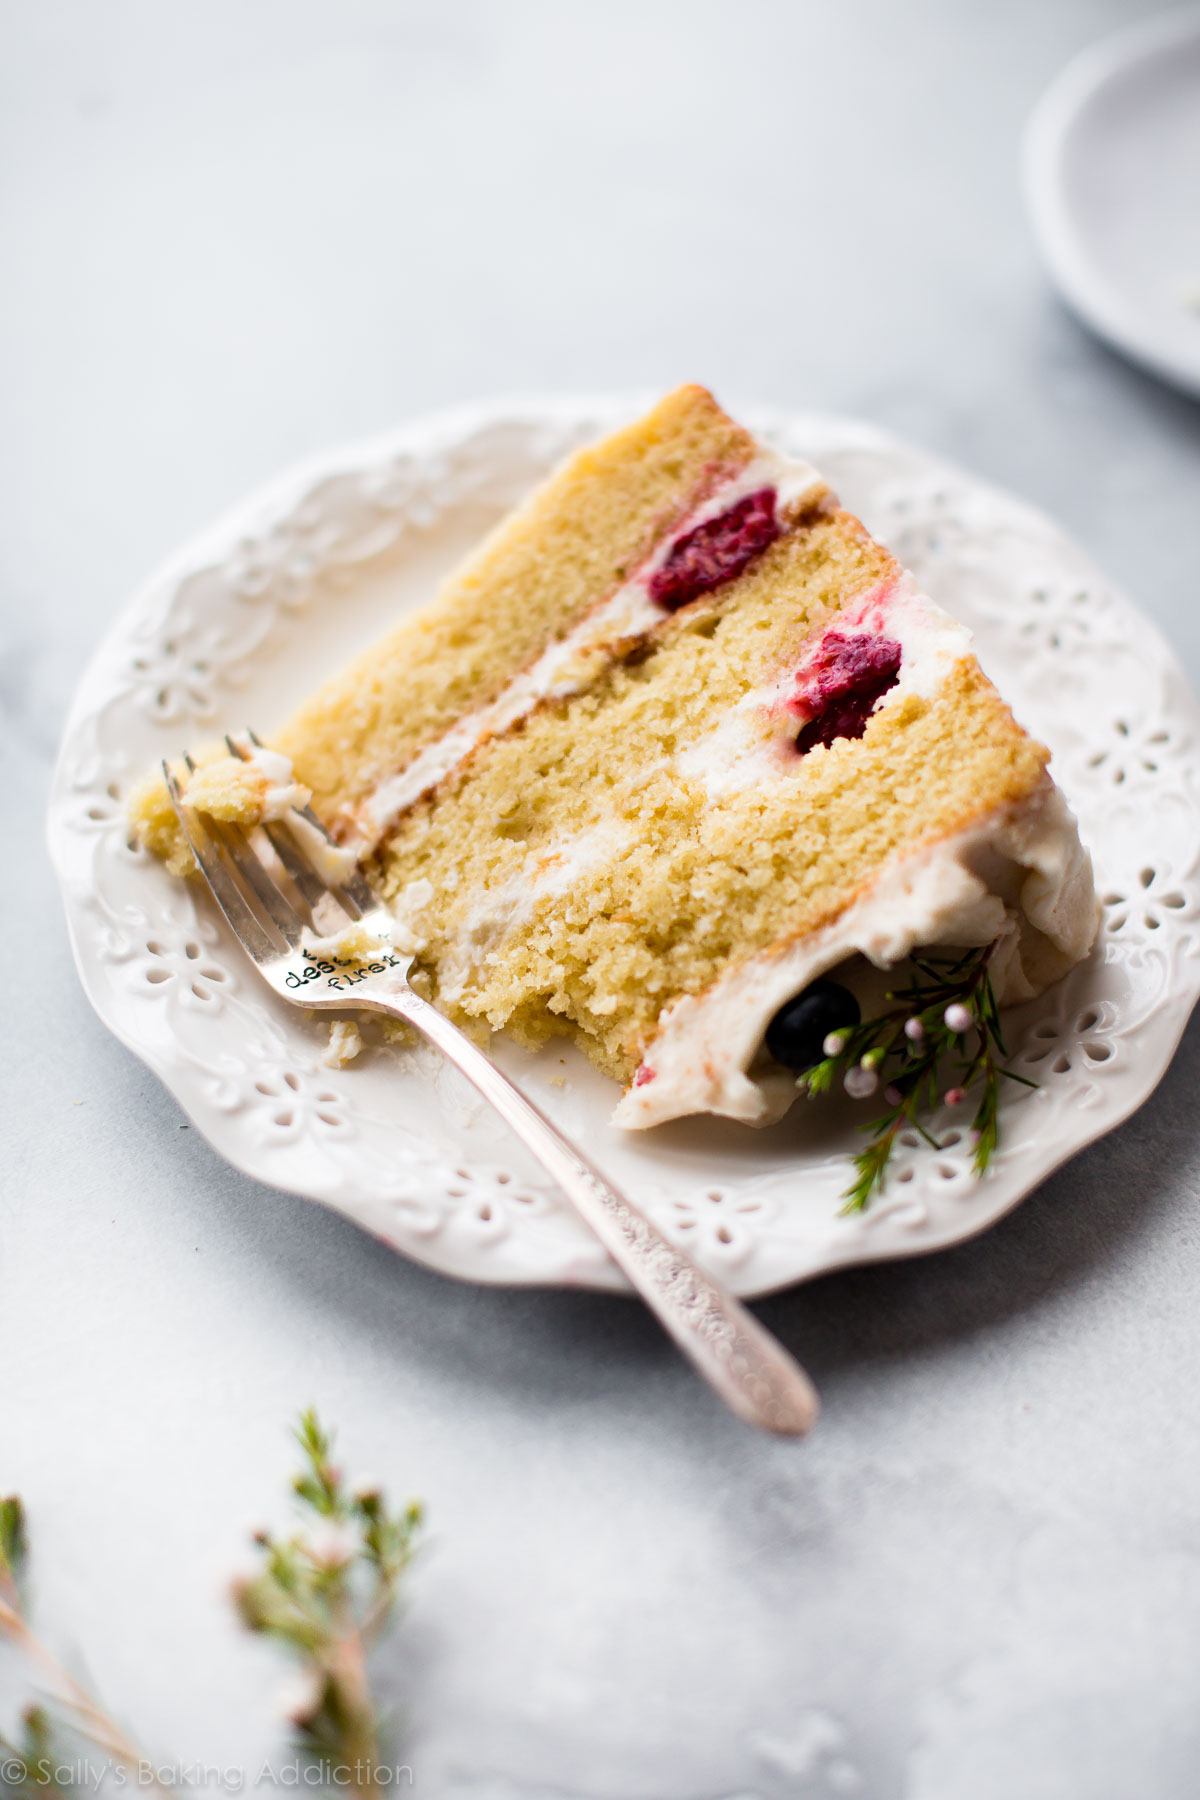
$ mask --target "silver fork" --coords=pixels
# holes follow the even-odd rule
[[[332,883],[322,876],[312,845],[331,842],[310,806],[301,810],[301,831],[277,821],[262,826],[286,877],[268,867],[243,829],[203,817],[187,805],[175,776],[165,761],[163,769],[174,806],[197,862],[228,923],[269,984],[281,997],[309,1009],[361,1008],[403,1019],[444,1052],[492,1105],[549,1173],[686,1356],[734,1412],[750,1424],[781,1435],[803,1436],[815,1421],[820,1405],[806,1373],[740,1302],[661,1234],[643,1213],[607,1182],[595,1168],[456,1026],[408,985],[413,960],[386,947],[368,963],[335,961],[305,948],[302,937],[308,924],[286,889],[291,886],[309,912],[324,901],[320,936],[330,936],[325,920],[330,896],[349,925],[360,921],[371,935],[386,940],[393,920],[359,869]],[[232,754],[246,759],[249,753],[232,737],[225,739]]]

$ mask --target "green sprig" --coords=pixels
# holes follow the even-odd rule
[[[14,1589],[26,1548],[24,1510],[19,1496],[0,1496],[0,1591],[9,1586]]]
[[[22,1710],[20,1735],[14,1740],[0,1732],[0,1795],[5,1800],[56,1800],[65,1793],[56,1777],[66,1762],[68,1754],[46,1707],[31,1703]]]
[[[942,1148],[921,1119],[948,1094],[981,1086],[971,1128],[975,1138],[974,1169],[982,1176],[996,1151],[1001,1078],[1008,1078],[1028,1087],[1037,1085],[1003,1065],[1007,1056],[989,966],[994,946],[952,957],[927,954],[910,958],[911,976],[907,985],[886,995],[891,1005],[875,1017],[836,1033],[839,1047],[800,1076],[797,1085],[809,1098],[828,1093],[854,1071],[883,1085],[890,1104],[883,1114],[859,1128],[871,1138],[867,1147],[852,1158],[856,1176],[844,1195],[844,1213],[866,1210],[875,1194],[884,1190],[897,1139],[904,1129],[915,1129],[934,1149]],[[965,1029],[948,1024],[945,1013],[956,1006],[965,1009]]]
[[[245,1626],[284,1645],[298,1660],[303,1688],[290,1715],[302,1748],[346,1790],[371,1794],[380,1791],[380,1720],[368,1676],[367,1657],[394,1611],[399,1585],[411,1561],[422,1522],[422,1508],[414,1501],[392,1512],[380,1488],[370,1484],[349,1488],[332,1456],[333,1442],[312,1410],[302,1414],[294,1434],[305,1461],[290,1486],[311,1520],[280,1537],[262,1530],[253,1537],[262,1559],[258,1573],[235,1584],[234,1599]]]

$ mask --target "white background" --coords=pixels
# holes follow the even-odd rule
[[[428,1501],[431,1537],[382,1678],[400,1708],[416,1792],[454,1800],[719,1800],[860,1794],[871,1800],[1118,1800],[1192,1795],[1200,1746],[1200,1512],[1197,1507],[1197,1030],[1151,1104],[981,1241],[935,1259],[830,1278],[760,1308],[811,1369],[827,1404],[819,1434],[801,1448],[758,1440],[720,1413],[632,1304],[604,1297],[464,1289],[401,1262],[344,1222],[232,1174],[89,1012],[73,976],[39,830],[59,722],[90,648],[128,592],[177,541],[297,455],[453,401],[520,388],[654,388],[699,378],[725,398],[860,413],[961,461],[1054,512],[1161,623],[1197,677],[1200,408],[1128,368],[1085,335],[1047,293],[1021,210],[1017,151],[1023,118],[1066,56],[1143,10],[1131,0],[873,0],[475,1],[0,0],[0,574],[4,823],[3,1187],[0,1196],[0,1488],[21,1490],[32,1516],[38,1617],[158,1757],[255,1769],[284,1742],[270,1710],[280,1659],[238,1635],[221,1587],[255,1518],[279,1512],[293,1411],[313,1399],[340,1428],[344,1460]],[[7,1724],[27,1684],[12,1659],[0,1659],[0,1712]]]

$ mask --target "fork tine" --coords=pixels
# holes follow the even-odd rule
[[[299,945],[305,923],[272,879],[241,827],[225,822],[217,822],[213,835],[218,838],[225,853],[238,875],[251,889],[265,911],[272,925],[291,950]]]
[[[219,844],[205,830],[199,816],[185,804],[178,781],[165,759],[162,766],[169,793],[184,834],[218,904],[235,934],[255,961],[261,963],[274,961],[281,954],[281,946],[272,940],[227,869]]]
[[[290,835],[278,822],[264,820],[262,828],[288,874],[309,906],[314,906],[329,890],[327,886],[311,869],[308,863],[299,853]]]

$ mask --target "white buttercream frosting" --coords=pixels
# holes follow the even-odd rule
[[[640,1081],[626,1090],[613,1115],[615,1123],[635,1130],[701,1111],[761,1125],[777,1120],[797,1096],[792,1074],[755,1067],[769,1022],[781,1006],[819,976],[857,953],[881,969],[891,967],[922,946],[983,946],[1000,939],[992,974],[1001,1004],[1031,999],[1088,953],[1099,921],[1090,860],[1080,843],[1075,819],[1048,776],[1026,801],[890,865],[859,900],[823,929],[761,953],[730,970],[704,993],[681,998],[665,1011],[644,1056]]]
[[[762,448],[748,464],[724,481],[663,538],[630,578],[586,614],[568,634],[545,650],[532,665],[515,676],[495,700],[464,717],[393,776],[384,779],[356,808],[353,821],[365,848],[374,845],[404,811],[443,780],[478,744],[507,730],[546,699],[564,698],[584,688],[615,643],[645,636],[663,624],[667,614],[651,597],[652,581],[680,539],[751,494],[769,487],[775,491],[776,516],[785,516],[825,489],[824,479],[808,464]]]
[[[297,811],[292,813],[288,821],[291,833],[306,853],[313,867],[323,880],[334,887],[344,882],[358,866],[358,857],[354,851],[334,844],[320,827]]]

